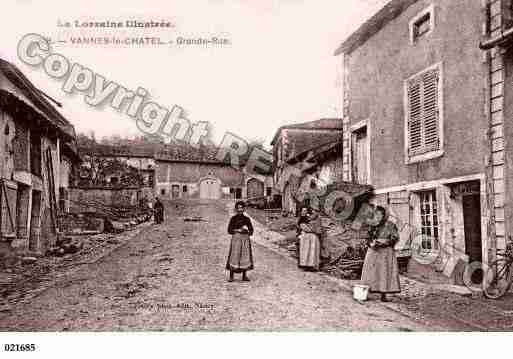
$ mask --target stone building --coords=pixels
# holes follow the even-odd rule
[[[43,252],[53,242],[58,231],[58,212],[67,210],[68,177],[73,168],[80,160],[76,148],[74,127],[59,113],[51,103],[51,99],[29,81],[17,67],[6,61],[0,59],[0,195],[1,202],[0,211],[0,227],[2,246],[19,247]]]
[[[154,158],[155,148],[154,144],[114,145],[95,144],[79,145],[79,152],[84,161],[75,177],[72,186],[72,196],[76,205],[72,207],[74,212],[81,211],[82,206],[81,202],[96,202],[100,201],[107,205],[118,206],[135,206],[143,200],[148,201],[154,201],[156,162]]]
[[[513,42],[513,1],[509,0],[484,1],[482,5],[485,16],[483,23],[483,34],[481,44],[483,65],[487,74],[484,85],[487,98],[486,107],[486,116],[489,129],[487,140],[489,145],[488,157],[487,188],[490,195],[488,201],[490,209],[490,218],[488,231],[490,235],[490,251],[492,257],[496,249],[503,249],[507,243],[512,244],[512,239],[510,234],[513,230],[513,142],[511,141],[513,133],[513,126],[510,120],[513,116],[513,53],[511,49]]]
[[[496,48],[484,53],[477,47],[481,40],[501,35],[504,1],[402,0],[392,0],[345,40],[335,53],[343,57],[344,75],[343,98],[343,139],[343,180],[371,184],[375,189],[375,202],[388,206],[394,220],[399,224],[402,245],[414,243],[413,249],[437,259],[430,268],[443,272],[457,282],[462,281],[462,274],[454,270],[458,261],[489,263],[494,258],[496,249],[505,246],[505,222],[511,217],[506,200],[508,170],[505,166],[508,150],[505,140],[505,106],[503,101],[505,53]],[[478,276],[471,276],[474,283],[481,282]]]
[[[282,196],[282,210],[295,214],[297,209],[296,193],[306,175],[319,180],[325,185],[342,180],[342,119],[321,119],[309,122],[282,126],[277,130],[271,143],[273,147],[274,175],[275,188]]]
[[[164,199],[243,199],[263,197],[272,193],[273,184],[271,175],[266,173],[256,173],[247,169],[242,161],[242,168],[236,168],[230,165],[229,161],[220,161],[217,157],[217,147],[196,147],[175,144],[161,147],[155,156],[157,169],[156,174],[156,194]]]

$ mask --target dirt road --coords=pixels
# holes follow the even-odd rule
[[[130,241],[96,263],[82,266],[29,302],[16,305],[8,312],[0,314],[0,331],[116,331],[120,330],[183,331],[212,330],[219,331],[242,330],[289,330],[394,331],[435,330],[440,328],[427,327],[386,308],[379,302],[358,303],[335,282],[320,274],[300,271],[293,262],[264,247],[254,244],[255,270],[249,273],[251,281],[229,283],[224,269],[229,238],[226,232],[228,216],[225,203],[194,202],[187,204],[167,204],[165,224],[148,226]],[[205,220],[198,222],[184,222],[183,217],[198,216]]]

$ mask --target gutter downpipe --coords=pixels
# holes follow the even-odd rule
[[[505,43],[513,38],[513,28],[510,28],[505,31],[501,32],[501,34],[500,35],[490,39],[483,41],[480,42],[479,47],[482,50],[488,50],[498,45],[501,45]]]

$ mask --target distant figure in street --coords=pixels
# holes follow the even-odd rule
[[[154,206],[154,219],[156,224],[159,224],[163,222],[164,218],[164,207],[162,203],[158,197],[157,196]]]
[[[298,225],[300,231],[299,238],[299,267],[307,270],[318,271],[320,266],[320,256],[322,228],[321,222],[318,210],[315,208],[310,207],[308,210],[308,216],[301,216]],[[304,213],[302,208],[302,215]]]
[[[299,266],[299,255],[300,241],[299,237],[302,233],[301,224],[308,224],[309,218],[309,209],[307,206],[303,206],[300,210],[297,224],[296,235],[297,239],[296,244],[296,252],[298,260],[298,268]]]
[[[253,227],[250,218],[244,215],[245,203],[241,201],[237,201],[235,206],[236,214],[230,219],[228,227],[228,233],[232,235],[226,268],[230,273],[229,282],[232,282],[234,278],[234,273],[242,273],[242,281],[249,281],[247,271],[252,270],[254,267],[250,237],[253,233]]]
[[[386,296],[387,293],[400,293],[400,288],[398,264],[394,248],[395,245],[399,239],[399,234],[396,225],[388,220],[387,210],[379,205],[375,210],[374,215],[369,230],[368,248],[365,259],[362,271],[362,283],[369,286],[370,292],[381,293],[381,301],[385,302],[389,301]]]

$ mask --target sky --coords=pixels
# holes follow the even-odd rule
[[[64,105],[59,110],[76,127],[77,133],[94,131],[96,138],[113,135],[132,136],[140,134],[133,120],[125,114],[109,107],[95,108],[85,104],[83,93],[67,94],[62,90],[63,81],[50,78],[41,67],[31,67],[16,57],[17,42],[27,33],[35,33],[67,42],[54,44],[52,51],[63,55],[73,63],[78,63],[131,90],[142,87],[149,92],[151,100],[170,109],[175,105],[182,106],[191,122],[207,121],[211,124],[214,141],[219,142],[227,130],[248,140],[261,139],[269,143],[278,127],[287,124],[309,121],[325,117],[341,117],[342,101],[341,75],[342,71],[342,57],[332,55],[340,43],[385,4],[387,0],[170,0],[163,1],[109,0],[65,1],[3,0],[0,39],[0,56],[16,64],[36,86]],[[69,40],[80,36],[155,37],[176,42],[177,38],[219,37],[228,39],[230,44],[222,46],[207,46],[166,44],[161,46],[73,45]],[[166,29],[95,29],[80,27],[63,28],[58,26],[58,22],[123,21],[131,19],[145,21],[170,21],[174,27]]]

